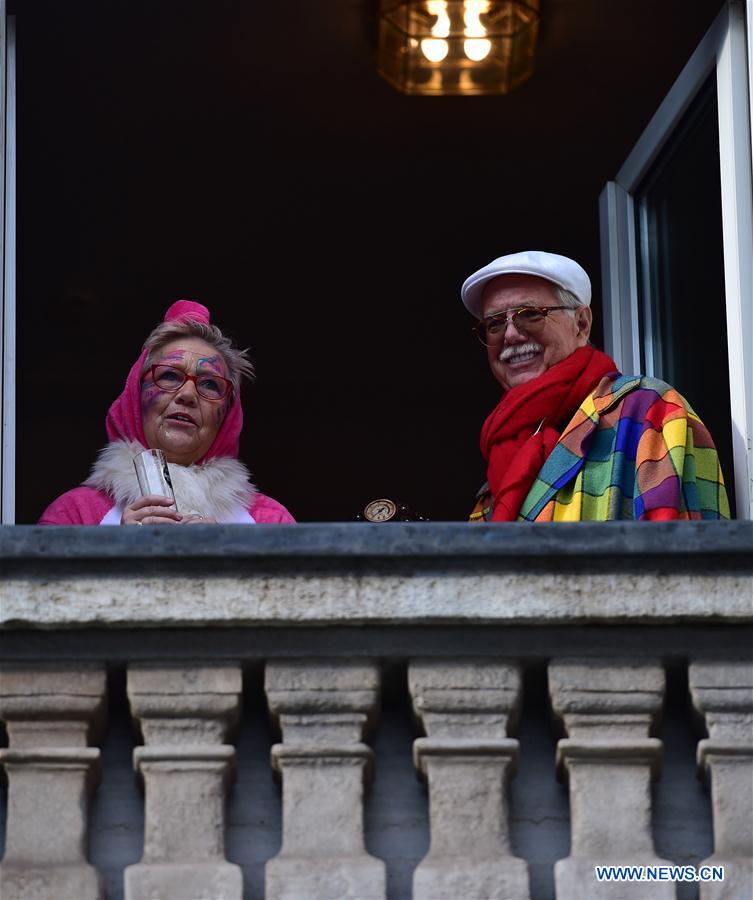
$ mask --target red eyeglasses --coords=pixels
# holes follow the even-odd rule
[[[193,381],[197,392],[202,398],[212,401],[220,401],[226,398],[233,390],[232,382],[224,377],[209,373],[204,373],[197,375],[191,375],[178,368],[162,364],[154,364],[149,370],[153,382],[160,390],[168,392],[177,392],[188,380]]]

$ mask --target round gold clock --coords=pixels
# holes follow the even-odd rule
[[[377,499],[369,503],[364,509],[364,516],[367,521],[374,522],[383,522],[388,521],[396,517],[397,511],[397,507],[395,503],[388,499]]]

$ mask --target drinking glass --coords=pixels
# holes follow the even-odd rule
[[[170,497],[173,501],[172,508],[178,511],[167,462],[162,451],[158,449],[146,449],[133,459],[141,495],[152,494]]]

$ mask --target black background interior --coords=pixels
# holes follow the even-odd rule
[[[17,521],[34,522],[52,498],[83,480],[104,440],[104,417],[145,337],[175,298],[196,298],[210,307],[216,321],[252,350],[259,380],[243,392],[246,421],[241,453],[261,489],[280,500],[301,521],[349,520],[374,496],[396,496],[434,520],[466,518],[484,474],[477,433],[499,395],[458,294],[464,277],[499,254],[537,247],[574,256],[588,269],[594,282],[595,342],[601,341],[598,195],[619,168],[721,5],[717,0],[544,0],[535,76],[512,94],[497,97],[419,98],[400,95],[375,74],[375,0],[291,0],[287,2],[164,0],[17,0],[18,298]]]

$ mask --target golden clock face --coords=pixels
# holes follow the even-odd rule
[[[379,499],[371,502],[364,508],[364,515],[367,521],[374,522],[381,522],[389,520],[394,517],[397,510],[396,504],[392,501],[387,499]]]

